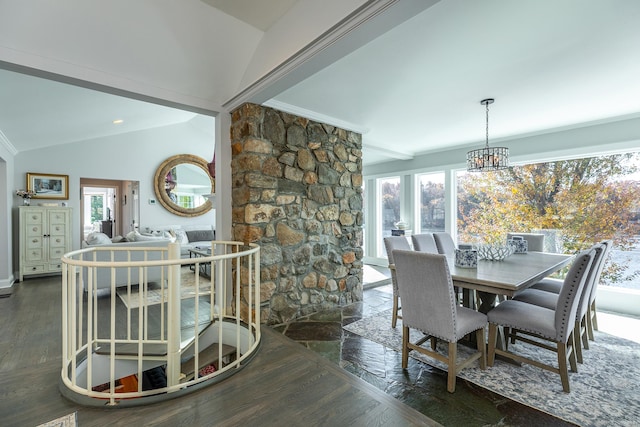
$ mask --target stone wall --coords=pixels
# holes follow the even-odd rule
[[[246,104],[232,113],[231,141],[232,145],[232,175],[233,235],[235,240],[258,243],[261,248],[261,320],[270,324],[277,324],[324,309],[362,300],[362,228],[363,218],[361,138],[359,134],[254,104]]]

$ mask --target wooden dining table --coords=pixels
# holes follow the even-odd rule
[[[560,270],[571,262],[574,256],[563,254],[539,252],[528,252],[523,254],[514,254],[501,261],[478,260],[477,268],[462,268],[455,265],[453,256],[447,257],[450,272],[454,286],[497,295],[502,295],[508,298],[512,297],[516,292],[527,288],[544,278]]]
[[[454,256],[447,256],[448,263],[454,286],[462,288],[463,292],[463,305],[486,313],[495,305],[497,298],[510,298],[518,291],[525,289],[566,266],[574,259],[573,255],[539,252],[529,252],[522,254],[514,254],[501,261],[478,260],[477,268],[462,268],[455,265]],[[505,349],[505,340],[501,328],[497,338],[496,347]],[[478,292],[481,303],[476,306],[475,296]]]

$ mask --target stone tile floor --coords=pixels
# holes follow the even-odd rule
[[[374,287],[365,287],[363,301],[337,309],[317,313],[285,324],[273,326],[274,329],[339,365],[346,370],[398,399],[445,426],[563,426],[572,425],[554,417],[508,399],[461,379],[457,379],[456,392],[452,394],[446,391],[446,373],[409,357],[409,367],[405,372],[401,367],[401,353],[390,349],[342,329],[342,326],[379,312],[392,308],[392,293],[391,284]]]

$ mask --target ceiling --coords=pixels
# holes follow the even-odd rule
[[[618,0],[606,2],[575,0],[551,1],[473,0],[443,0],[277,95],[266,105],[362,132],[364,165],[395,159],[409,159],[426,152],[483,144],[485,136],[485,110],[479,101],[490,97],[496,100],[490,107],[490,142],[506,141],[520,136],[640,116],[640,1]],[[0,70],[0,130],[17,152],[139,129],[193,120],[194,114]],[[261,11],[252,0],[201,0],[264,32],[296,4],[295,0],[260,2],[272,6]],[[112,119],[125,119],[122,125],[112,125]]]

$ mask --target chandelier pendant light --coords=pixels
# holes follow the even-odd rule
[[[484,148],[480,149],[472,150],[467,153],[467,171],[474,172],[494,171],[509,168],[509,149],[506,147],[489,147],[489,104],[493,103],[494,99],[489,98],[481,101],[481,104],[486,107],[486,143]]]

